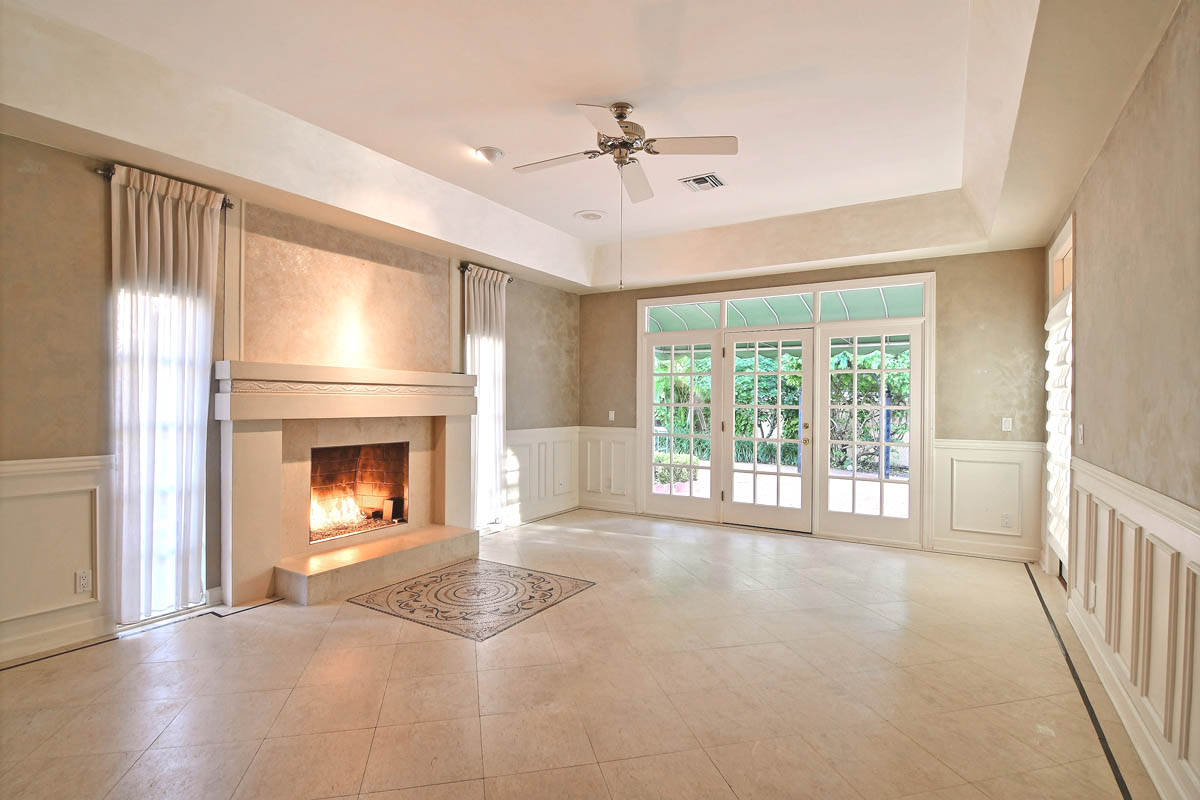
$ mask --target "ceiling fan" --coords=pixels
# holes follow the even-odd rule
[[[604,155],[611,155],[616,163],[625,189],[631,202],[638,203],[654,196],[643,168],[633,154],[642,153],[653,155],[735,155],[738,151],[738,139],[733,136],[646,138],[644,127],[629,120],[633,106],[625,102],[616,102],[607,107],[582,104],[576,106],[597,130],[597,149],[585,151],[514,167],[514,171],[523,174],[577,161],[597,158]]]

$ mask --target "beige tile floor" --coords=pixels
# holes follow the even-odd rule
[[[1119,797],[1115,782],[1023,565],[596,512],[579,511],[483,538],[480,557],[593,580],[597,585],[481,644],[343,602],[306,608],[280,602],[223,619],[207,616],[0,672],[0,796],[16,798],[373,798],[390,800],[662,798],[1090,798]],[[1135,798],[1156,795],[1095,675],[1060,615],[1060,624]],[[1062,614],[1061,592],[1048,577],[1041,583],[1054,612]]]

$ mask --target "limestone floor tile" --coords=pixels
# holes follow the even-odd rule
[[[447,641],[456,640],[460,638],[454,634],[426,625],[405,620],[401,620],[400,633],[398,643],[404,643],[434,641]],[[372,613],[381,613],[374,610]]]
[[[1004,776],[980,782],[976,785],[990,800],[1102,800],[1122,797],[1105,758],[1098,758],[1017,774]]]
[[[704,649],[707,645],[702,638],[676,621],[670,622],[639,622],[628,624],[622,633],[636,652],[642,655],[667,652]]]
[[[478,676],[479,702],[479,713],[483,715],[523,711],[554,710],[570,710],[573,705],[573,696],[570,690],[567,668],[560,664],[550,664],[507,669],[479,671]]]
[[[956,660],[961,657],[959,653],[922,636],[918,632],[908,629],[892,631],[871,631],[850,634],[854,639],[886,659],[893,666],[904,667],[940,661]]]
[[[644,697],[608,698],[594,702],[580,704],[577,708],[596,757],[599,761],[605,761],[695,749],[701,746],[667,696]]]
[[[68,671],[61,672],[46,668],[39,662],[33,665],[11,668],[0,673],[0,710],[28,710],[77,706],[88,704],[118,682],[128,673],[123,666],[112,666],[93,671],[74,672]]]
[[[939,689],[917,675],[905,669],[890,668],[845,674],[835,679],[862,703],[884,718],[929,714],[952,710],[960,706]]]
[[[882,721],[877,723],[803,732],[802,736],[822,756],[833,765],[840,775],[865,798],[889,798],[957,785],[967,782],[890,724]]]
[[[95,702],[108,703],[147,700],[159,700],[194,697],[210,681],[221,665],[221,659],[211,658],[139,664],[127,670],[126,677],[101,694]]]
[[[891,663],[881,656],[843,633],[831,633],[790,641],[784,643],[818,670],[826,675],[835,676],[842,674],[889,667]]]
[[[1104,756],[1094,727],[1081,703],[1075,708],[1063,708],[1048,697],[997,705],[979,709],[980,715],[984,720],[1001,728],[1039,753],[1059,764]]]
[[[837,729],[844,730],[860,725],[870,726],[878,724],[882,718],[858,700],[854,694],[832,679],[821,678],[758,686],[755,690],[761,701],[781,719],[788,733],[822,732]]]
[[[755,620],[776,640],[796,639],[824,634],[833,630],[823,616],[811,609],[798,610],[754,615]]]
[[[484,775],[489,777],[524,772],[531,772],[594,763],[596,759],[584,727],[578,716],[570,712],[540,711],[493,715],[481,717]]]
[[[0,712],[0,761],[17,761],[32,753],[36,748],[80,713],[80,707],[67,707],[63,708],[39,709]]]
[[[709,747],[759,739],[777,737],[789,732],[786,724],[752,686],[669,695],[670,700],[702,746]]]
[[[410,788],[360,794],[357,800],[485,800],[484,784],[482,780],[465,781]]]
[[[938,691],[955,707],[964,708],[983,706],[1037,697],[1037,692],[1025,688],[982,667],[972,659],[944,661],[904,668],[909,673]]]
[[[781,642],[772,642],[715,649],[714,654],[734,676],[729,679],[742,684],[757,684],[806,679],[817,675],[818,671],[793,649]]]
[[[606,762],[600,765],[613,800],[665,800],[669,798],[687,798],[691,800],[737,800],[730,787],[703,750],[685,752]]]
[[[963,784],[958,786],[949,787],[905,796],[902,800],[987,800],[987,796],[973,784]]]
[[[289,689],[295,686],[306,667],[307,659],[283,659],[274,654],[239,656],[223,659],[211,678],[198,689],[197,695],[228,694],[279,689]]]
[[[110,753],[57,757],[32,756],[15,765],[0,775],[3,796],[15,800],[58,800],[62,798],[102,798],[138,758],[139,752],[115,752]]]
[[[372,792],[483,778],[483,765],[480,747],[480,723],[478,718],[470,718],[384,727],[376,729],[362,785],[362,792]]]
[[[554,629],[549,632],[560,662],[590,661],[597,658],[608,659],[633,659],[639,657],[622,630],[614,625],[605,625],[588,628]]]
[[[969,709],[920,717],[902,718],[891,720],[896,727],[968,781],[977,781],[1002,775],[1033,770],[1052,765],[1052,761],[1011,735],[991,717],[983,714],[980,709]]]
[[[268,737],[290,736],[375,727],[387,685],[387,681],[360,682],[353,681],[342,683],[294,688],[270,729]]]
[[[513,631],[502,633],[476,644],[477,668],[481,670],[499,669],[557,663],[559,660],[550,634],[546,632],[526,633],[517,633]]]
[[[355,613],[343,618],[341,614],[329,626],[319,644],[319,649],[335,649],[396,644],[399,640],[404,622],[396,617],[368,609],[360,609],[366,616]]]
[[[480,709],[476,673],[452,673],[440,675],[408,677],[388,682],[378,720],[378,725],[385,726],[471,717],[478,717]]]
[[[872,610],[890,620],[907,628],[917,629],[924,627],[950,624],[954,622],[953,618],[934,607],[910,600],[901,600],[890,602],[873,603],[867,604]]]
[[[860,800],[859,794],[819,755],[800,737],[795,736],[727,745],[708,749],[709,756],[740,800]]]
[[[185,746],[256,740],[265,738],[292,690],[284,689],[265,692],[257,692],[228,695],[208,695],[191,699],[154,742],[154,748],[176,748]]]
[[[664,692],[670,694],[722,688],[740,681],[737,673],[726,659],[716,649],[655,654],[642,659]]]
[[[1050,650],[1030,652],[1015,652],[977,657],[970,659],[989,672],[1000,675],[1022,687],[1035,696],[1058,694],[1076,690],[1075,684],[1061,651],[1056,647]]]
[[[582,766],[488,778],[485,780],[486,800],[609,800],[610,796],[598,764],[590,764]]]
[[[354,794],[358,791],[371,747],[373,730],[366,729],[264,740],[234,794],[236,800],[311,800]]]
[[[150,800],[154,798],[186,798],[197,800],[227,800],[233,793],[259,748],[260,741],[244,741],[232,743],[204,745],[146,751],[107,796],[107,800]]]
[[[126,751],[139,751],[149,747],[186,704],[182,699],[93,705],[86,707],[65,727],[49,738],[35,751],[35,755],[64,756]]]
[[[574,702],[589,702],[609,698],[658,696],[664,693],[650,670],[639,660],[621,657],[610,660],[597,659],[589,662],[576,662],[564,664],[568,689]]]
[[[313,653],[296,685],[306,686],[335,683],[357,680],[368,681],[382,681],[388,679],[397,645],[377,645],[373,646],[317,650]]]
[[[476,642],[456,637],[450,640],[404,643],[397,645],[389,678],[394,680],[407,676],[417,676],[476,671]]]
[[[1115,722],[1119,723],[1120,719],[1105,688],[1099,683],[1084,682],[1084,687],[1090,702],[1098,718],[1102,723]],[[1070,691],[1054,695],[1047,699],[1062,707],[1087,713],[1077,688]]]
[[[707,647],[725,647],[774,641],[775,637],[752,616],[743,615],[715,618],[696,619],[688,622],[688,627],[699,636]]]
[[[787,589],[782,589],[778,592],[790,602],[793,610],[820,609],[838,606],[853,605],[854,601],[830,588],[810,584],[805,586]]]

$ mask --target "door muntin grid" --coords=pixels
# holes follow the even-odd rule
[[[828,479],[826,495],[828,511],[906,519],[910,517],[910,485],[912,402],[912,348],[910,334],[876,334],[836,337],[829,340],[829,428],[827,436]]]
[[[802,401],[803,391],[803,342],[796,340],[763,336],[751,341],[735,342],[733,350],[733,394],[732,501],[736,503],[797,509],[803,507],[802,449],[806,422]]]
[[[710,499],[712,478],[712,344],[661,344],[652,348],[652,371],[651,493],[657,495]]]

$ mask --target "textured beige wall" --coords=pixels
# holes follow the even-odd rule
[[[589,295],[581,297],[581,426],[635,426],[636,362],[636,306],[639,299],[921,272],[936,272],[936,438],[1030,441],[1044,440],[1044,387],[1043,312],[1045,303],[1044,250],[1039,248],[842,268]],[[1000,417],[1014,416],[1014,428],[1010,434],[1001,431]],[[608,422],[609,409],[616,411],[616,421]]]
[[[506,300],[506,410],[508,430],[519,430],[547,427],[574,426],[579,424],[580,336],[580,298],[576,295],[531,282],[516,279],[508,286]]]
[[[252,361],[438,371],[450,371],[449,264],[448,259],[259,206],[246,206],[244,280],[244,359]]]
[[[1078,457],[1194,507],[1200,507],[1200,365],[1194,335],[1200,322],[1200,115],[1200,2],[1185,0],[1075,197],[1075,417],[1085,428],[1085,443],[1074,447]]]
[[[108,184],[91,171],[93,160],[10,137],[0,135],[0,460],[99,455],[113,452],[109,421],[109,305],[110,265]]]

